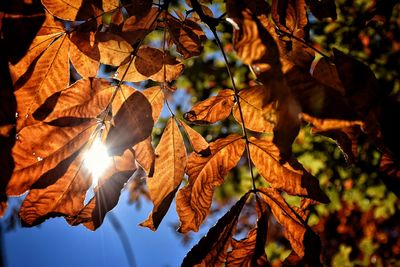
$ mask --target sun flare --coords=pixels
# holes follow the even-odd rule
[[[92,183],[93,187],[97,186],[100,177],[111,164],[111,158],[108,154],[107,148],[103,142],[101,141],[100,137],[96,137],[92,144],[90,148],[85,154],[84,159],[84,163],[87,170],[91,173],[92,177]]]

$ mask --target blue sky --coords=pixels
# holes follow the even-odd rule
[[[15,231],[4,233],[3,238],[5,259],[7,267],[29,266],[34,267],[92,266],[101,267],[115,266],[120,267],[129,266],[120,239],[107,217],[105,221],[99,229],[93,232],[82,226],[71,227],[62,218],[50,219],[37,227],[29,228],[18,227]],[[180,238],[174,231],[172,224],[177,222],[178,218],[175,211],[175,203],[172,203],[171,208],[157,232],[138,226],[140,222],[147,218],[148,214],[152,207],[150,202],[142,202],[142,207],[139,211],[134,206],[127,203],[128,195],[125,191],[113,212],[123,227],[128,236],[136,261],[137,266],[179,266],[184,256],[201,236],[197,234],[195,239],[188,245],[183,245]]]

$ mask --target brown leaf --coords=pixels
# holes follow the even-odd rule
[[[136,55],[134,63],[136,68],[139,73],[147,77],[148,77],[156,73],[161,70],[163,63],[161,59],[163,58],[163,52],[160,50],[150,47],[141,47],[138,51]]]
[[[228,254],[226,266],[245,266],[249,267],[258,266],[270,266],[267,257],[265,253],[265,248],[267,239],[268,227],[268,218],[267,213],[265,210],[260,216],[257,221],[257,227],[250,230],[248,234],[244,239],[238,241],[233,239],[232,246],[232,250]]]
[[[74,32],[70,37],[72,42],[86,55],[94,60],[107,65],[119,66],[124,63],[128,60],[133,50],[130,44],[121,37],[115,34],[106,32],[98,32],[94,34],[93,32]]]
[[[157,25],[156,21],[161,11],[157,8],[152,8],[144,17],[139,18],[136,16],[132,16],[127,19],[124,23],[122,28],[122,32],[120,35],[131,44],[133,44],[145,38],[145,36],[155,29],[156,25]],[[137,5],[132,5],[137,11]]]
[[[219,91],[217,96],[213,96],[209,98],[194,105],[190,111],[184,114],[184,117],[186,120],[196,124],[208,124],[217,122],[226,118],[230,115],[232,108],[234,104],[234,96],[233,91],[228,89],[224,89]]]
[[[83,223],[89,230],[96,230],[102,223],[107,212],[114,208],[118,202],[121,190],[125,185],[136,169],[134,154],[131,149],[127,149],[121,156],[114,156],[113,159],[114,164],[113,168],[109,168],[100,181],[99,184],[95,190],[95,195],[75,216],[67,217],[68,222],[72,225],[77,225]]]
[[[265,188],[260,190],[262,199],[267,203],[270,208],[272,213],[280,225],[281,224],[285,229],[285,234],[296,254],[302,258],[311,266],[322,266],[319,259],[321,250],[321,245],[319,237],[311,230],[300,216],[294,212],[294,211],[286,202],[277,190],[272,188]]]
[[[0,201],[0,219],[3,215],[4,216],[5,213],[7,209],[8,205],[8,204],[7,200],[3,201]]]
[[[148,14],[148,12],[150,12],[152,5],[153,1],[151,0],[123,0],[121,1],[123,5],[126,5],[126,10],[130,16],[135,16],[139,18],[144,16]]]
[[[153,51],[147,53],[159,55],[155,59],[151,59],[143,57],[141,59],[137,57],[134,59],[127,72],[124,78],[124,80],[132,82],[137,82],[144,81],[150,79],[154,81],[161,82],[171,82],[179,77],[183,71],[184,65],[177,59],[173,57],[167,52],[163,53],[159,50],[154,48],[144,46],[138,50],[141,54],[142,49],[148,51]],[[121,79],[123,74],[125,73],[128,67],[128,63],[119,67],[117,71],[117,79]],[[142,67],[138,68],[144,73],[142,74],[136,67],[142,63]],[[146,56],[146,51],[142,53]]]
[[[276,102],[271,102],[270,95],[270,91],[263,86],[259,85],[250,88],[239,90],[239,99],[246,128],[258,132],[272,132],[274,126],[277,122],[276,108],[277,104]],[[233,114],[236,120],[241,124],[240,111],[236,102],[233,108]]]
[[[84,78],[91,77],[95,77],[97,74],[100,65],[99,61],[97,61],[85,55],[75,44],[71,42],[69,50],[70,61],[75,68],[78,73]]]
[[[95,118],[105,110],[111,100],[113,93],[117,90],[116,86],[111,86],[106,80],[100,79],[81,79],[69,87],[61,91],[57,97],[57,101],[52,111],[44,120],[46,122],[50,124],[62,126],[63,125],[72,126],[72,122],[79,122],[78,118],[84,119],[91,118]]]
[[[70,157],[86,143],[97,126],[96,120],[91,120],[73,127],[61,127],[53,126],[42,123],[35,124],[24,128],[18,133],[17,141],[12,151],[15,164],[15,168],[12,176],[7,188],[7,195],[20,195],[30,188],[40,177],[57,166],[62,161]]]
[[[334,48],[334,58],[333,60],[336,66],[340,78],[344,86],[346,92],[346,96],[349,100],[352,106],[359,114],[363,119],[372,108],[380,103],[383,93],[375,76],[371,69],[366,65],[350,56],[345,54]]]
[[[322,119],[316,118],[304,113],[302,113],[302,119],[310,123],[315,127],[317,131],[323,131],[332,130],[350,127],[358,125],[359,127],[363,126],[363,122],[358,120],[348,120],[328,119]]]
[[[190,143],[193,149],[197,154],[201,154],[203,156],[207,156],[211,153],[210,150],[208,142],[203,138],[203,136],[189,126],[183,121],[179,120],[180,125],[183,126],[184,129],[188,137]]]
[[[274,0],[272,3],[272,17],[275,23],[279,29],[290,33],[297,37],[302,38],[305,36],[304,29],[307,25],[308,21],[306,9],[306,5],[304,0]]]
[[[17,111],[18,115],[17,122],[17,132],[24,126],[29,125],[33,123],[32,114],[36,109],[46,101],[46,99],[55,93],[67,87],[69,80],[69,66],[68,57],[69,41],[65,34],[54,41],[41,55],[29,79],[21,87],[17,87],[15,94],[17,101]]]
[[[42,0],[42,3],[51,14],[61,19],[74,21],[77,20],[85,20],[95,16],[92,5],[96,2],[92,0],[88,1],[80,0]]]
[[[164,92],[163,91],[160,86],[153,86],[142,91],[142,94],[146,97],[152,108],[152,117],[155,124],[157,122],[159,118],[164,104],[165,98]]]
[[[151,136],[149,136],[149,137],[135,145],[134,148],[136,160],[139,164],[145,171],[148,176],[148,177],[152,177],[154,172],[155,154],[155,153],[151,140]]]
[[[167,212],[176,192],[180,185],[183,178],[186,165],[186,151],[182,136],[180,132],[177,124],[174,118],[170,118],[162,135],[159,143],[155,151],[156,155],[155,168],[153,177],[147,179],[147,184],[151,199],[154,205],[153,209],[148,218],[148,219],[140,224],[142,226],[147,227],[154,231],[156,230]]]
[[[175,18],[169,15],[167,18],[167,26],[169,34],[171,39],[175,44],[178,52],[183,55],[185,59],[195,56],[200,55],[203,49],[202,43],[206,40],[205,34],[201,28],[192,18],[186,19],[182,21]]]
[[[314,199],[324,203],[329,203],[329,199],[321,189],[320,189],[318,180],[304,169],[294,158],[291,158],[289,162],[281,164],[279,160],[279,150],[271,141],[257,139],[253,137],[250,140],[249,148],[252,161],[260,173],[272,187],[287,192],[288,194],[302,196]]]
[[[179,231],[185,233],[191,230],[198,231],[199,227],[203,222],[207,215],[211,206],[214,189],[224,182],[224,177],[239,161],[244,150],[245,144],[241,136],[234,134],[211,143],[210,144],[211,156],[203,157],[193,152],[188,158],[186,172],[189,177],[189,184],[179,190],[176,200],[177,210],[181,223]]]
[[[345,95],[345,90],[339,76],[336,66],[324,57],[320,57],[322,58],[315,59],[312,64],[310,72],[315,79],[327,86],[337,90],[341,95]]]
[[[242,209],[247,200],[250,193],[249,192],[242,196],[240,200],[222,217],[218,221],[198,243],[188,252],[183,261],[181,266],[223,266],[226,260],[227,254],[232,241],[232,238],[236,230],[236,227],[239,216]]]
[[[113,118],[114,124],[110,129],[106,139],[106,143],[109,148],[110,155],[121,155],[125,150],[146,139],[151,133],[154,123],[152,116],[152,107],[148,100],[143,94],[138,91],[135,91],[125,100]]]
[[[317,19],[322,20],[325,18],[331,18],[335,20],[336,20],[337,16],[336,9],[336,5],[334,0],[310,0],[309,2],[309,6],[312,13]]]

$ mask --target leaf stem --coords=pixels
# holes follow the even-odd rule
[[[236,85],[233,77],[232,72],[229,66],[229,62],[220,40],[217,34],[215,29],[211,29],[212,32],[214,36],[218,46],[220,49],[224,59],[226,68],[232,84],[235,99],[238,106],[241,123],[242,129],[243,137],[245,140],[246,154],[248,163],[248,167],[251,175],[252,181],[253,190],[257,190],[257,188],[255,182],[255,178],[252,165],[251,160],[249,145],[249,140],[245,125],[244,118],[240,101],[240,99]]]

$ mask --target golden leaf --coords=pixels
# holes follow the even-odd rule
[[[234,167],[240,159],[245,148],[245,144],[241,136],[233,134],[221,139],[219,139],[214,142],[210,143],[210,147],[211,155],[206,157],[193,153],[188,158],[186,171],[189,177],[189,183],[178,191],[176,202],[177,210],[181,223],[179,231],[185,233],[191,230],[198,231],[199,227],[203,222],[207,215],[211,206],[212,199],[215,187],[221,185],[224,181],[224,176]]]
[[[239,90],[239,99],[246,128],[253,131],[262,132],[272,132],[274,126],[277,122],[276,107],[278,103],[270,101],[270,91],[263,86],[259,85],[250,88]],[[237,102],[233,108],[233,114],[235,118],[239,123],[241,122],[239,109],[237,104]]]
[[[147,184],[151,199],[154,205],[153,209],[148,218],[148,219],[140,224],[142,226],[147,227],[154,231],[156,230],[167,212],[176,192],[180,185],[183,178],[186,165],[186,152],[182,136],[174,118],[171,118],[168,122],[160,141],[155,151],[156,155],[154,173],[152,177],[147,179]]]
[[[189,126],[183,121],[179,120],[180,125],[182,125],[188,137],[189,141],[191,144],[195,152],[204,156],[208,156],[210,153],[209,145],[207,141],[205,140],[203,136]]]
[[[214,123],[218,121],[226,118],[230,115],[234,102],[234,95],[233,91],[228,89],[224,89],[219,91],[217,96],[213,96],[209,98],[194,105],[190,111],[184,114],[184,118],[188,121],[198,124],[207,124]]]
[[[328,203],[329,199],[321,189],[320,189],[318,180],[309,173],[293,158],[288,162],[281,164],[279,160],[279,150],[272,142],[251,137],[249,146],[251,159],[261,174],[272,187],[287,192],[288,194],[302,196],[314,199],[324,203]]]

